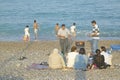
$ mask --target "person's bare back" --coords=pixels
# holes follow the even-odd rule
[[[58,22],[55,27],[55,33],[57,36],[58,31],[60,28]]]
[[[34,25],[34,29],[38,29],[38,25],[35,21]]]

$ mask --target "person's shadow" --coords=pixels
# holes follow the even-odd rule
[[[75,80],[88,80],[86,77],[86,71],[78,70],[76,70],[75,73]]]

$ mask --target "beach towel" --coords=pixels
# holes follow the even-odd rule
[[[120,45],[111,45],[111,49],[114,50],[120,50]]]
[[[27,67],[27,69],[33,69],[40,70],[46,69],[50,68],[46,65],[34,63],[33,64]]]

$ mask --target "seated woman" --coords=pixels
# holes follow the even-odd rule
[[[59,54],[59,50],[58,49],[54,49],[52,53],[50,54],[48,62],[49,63],[49,67],[53,69],[58,69],[65,68],[65,66],[66,68],[65,63],[62,56]]]
[[[93,66],[95,66],[97,68],[101,69],[105,69],[106,67],[106,65],[104,61],[105,61],[104,58],[103,54],[102,56],[101,53],[101,52],[98,48],[96,51],[96,55],[94,55],[93,60]]]
[[[67,67],[69,68],[73,68],[74,66],[75,59],[77,54],[78,56],[77,48],[78,47],[74,46],[71,48],[71,52],[69,54],[68,52],[67,59]]]
[[[110,67],[112,64],[112,55],[107,53],[106,49],[103,45],[101,48],[101,55],[103,55],[104,56],[106,65]]]
[[[75,61],[74,68],[76,69],[83,70],[87,70],[88,60],[88,56],[87,58],[86,52],[84,48],[81,48],[78,55],[76,56]]]

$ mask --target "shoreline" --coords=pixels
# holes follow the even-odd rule
[[[40,38],[39,37],[38,41],[58,41],[59,39],[55,37],[51,38],[47,37],[49,38],[42,38],[44,37]],[[20,39],[16,38],[18,39],[9,39],[11,40],[5,39],[0,39],[0,41],[13,42],[22,42],[24,40]],[[100,40],[120,40],[120,38],[118,37],[100,37]],[[76,41],[88,41],[92,39],[91,37],[82,37],[78,38],[77,36]],[[31,38],[31,41],[34,41],[34,38]]]

